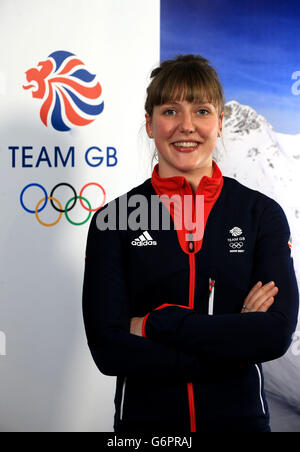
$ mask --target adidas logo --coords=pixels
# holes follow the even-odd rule
[[[131,242],[131,245],[136,246],[144,246],[153,245],[157,245],[157,242],[153,240],[149,233],[146,231],[144,231],[140,236]]]

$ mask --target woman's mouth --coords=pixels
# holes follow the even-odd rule
[[[193,141],[180,141],[172,143],[171,142],[172,147],[178,151],[181,152],[192,152],[196,150],[200,144],[199,142]]]

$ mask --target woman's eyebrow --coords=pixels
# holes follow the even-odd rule
[[[205,100],[201,102],[191,102],[195,105],[212,105],[209,101],[205,101]],[[168,101],[170,102],[165,102],[161,105],[180,105],[180,102],[172,101]]]
[[[170,101],[168,102],[169,101],[165,102],[161,105],[180,105],[178,102],[174,101]]]

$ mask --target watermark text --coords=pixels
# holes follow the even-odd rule
[[[150,202],[146,196],[138,194],[129,197],[125,194],[116,200],[110,202],[98,213],[96,221],[97,228],[102,231],[107,230],[129,230],[134,231],[141,230],[169,230],[174,227],[174,229],[187,231],[185,239],[189,241],[197,241],[203,239],[204,229],[204,195],[198,195],[194,196],[188,195],[181,196],[177,194],[170,196],[164,195],[160,197],[151,194]]]

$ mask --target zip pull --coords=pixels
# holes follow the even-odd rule
[[[214,303],[214,294],[215,284],[215,280],[209,278],[209,293],[208,310],[208,315],[213,315]]]
[[[193,253],[195,249],[193,238],[193,234],[191,233],[189,233],[188,249],[188,251],[191,253]]]

